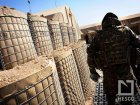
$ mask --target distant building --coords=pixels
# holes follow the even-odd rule
[[[128,26],[138,35],[140,35],[140,13],[132,15],[131,15],[120,18],[121,23]],[[80,27],[82,34],[83,32],[82,36],[83,34],[82,38],[84,38],[84,36],[88,34],[89,36],[92,35],[92,36],[96,34],[96,32],[94,31],[102,29],[101,24],[102,23],[96,23],[98,24],[93,24]]]
[[[53,9],[44,11],[42,12],[37,13],[35,14],[41,16],[42,15],[46,17],[48,19],[57,21],[62,22],[64,22],[70,25],[71,26],[73,26],[76,30],[77,38],[80,39],[81,39],[81,33],[78,25],[74,15],[71,10],[68,6],[61,6],[63,7],[58,7]]]

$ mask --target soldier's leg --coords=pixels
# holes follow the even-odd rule
[[[132,102],[134,101],[134,97],[138,92],[139,89],[137,85],[137,81],[133,79],[130,80],[134,80],[134,94],[130,100],[124,101],[121,102],[121,105],[133,105]],[[125,87],[121,87],[122,94],[123,93],[130,93],[132,88],[131,89],[131,85],[127,85],[127,87],[123,86]],[[132,96],[127,96],[130,97]]]
[[[106,93],[108,104],[109,105],[115,105],[116,94],[114,93]]]
[[[114,85],[112,81],[110,82],[111,81],[106,81],[105,78],[103,82],[104,86],[104,92],[105,92],[108,104],[109,105],[115,105],[115,101],[117,92],[117,86],[115,84]]]

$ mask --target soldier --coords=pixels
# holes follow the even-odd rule
[[[140,47],[140,44],[134,33],[131,29],[126,26],[121,25],[121,23],[116,15],[110,12],[106,14],[102,21],[102,30],[98,31],[92,42],[88,48],[87,47],[88,59],[88,63],[90,68],[91,74],[94,73],[98,75],[96,71],[95,72],[95,68],[100,69],[103,71],[103,79],[104,91],[107,97],[108,105],[115,105],[115,99],[118,92],[118,80],[134,80],[134,76],[132,74],[130,67],[130,55],[131,47]],[[127,87],[123,87],[123,92],[126,93],[131,90],[129,86]],[[138,89],[136,85],[134,86],[135,94],[139,91],[136,90]],[[129,103],[131,104],[131,102],[127,102],[122,102],[123,105],[129,105]]]
[[[86,33],[85,38],[86,44],[89,44],[89,38],[87,34]]]

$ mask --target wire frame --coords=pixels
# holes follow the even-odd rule
[[[68,31],[68,33],[70,44],[74,43],[74,37],[73,33],[72,28],[70,25],[66,25],[69,27],[67,27]]]
[[[51,40],[49,31],[47,23],[47,19],[45,18],[34,15],[28,15],[28,20],[32,36],[33,40],[37,53],[39,56],[42,55],[48,55],[48,53],[51,53],[53,51],[52,42]]]
[[[54,51],[55,50],[64,48],[63,47],[63,43],[62,39],[61,32],[59,24],[59,22],[55,21],[48,21],[48,25],[51,36],[52,43]]]
[[[15,66],[21,64],[22,64],[29,61],[33,59],[37,56],[36,52],[32,39],[26,16],[21,13],[20,13],[17,11],[9,9],[6,7],[4,8],[0,8],[0,12],[4,13],[0,15],[0,46],[1,66],[0,68],[3,69],[10,69]],[[11,14],[8,13],[10,12]]]
[[[84,51],[85,47],[85,43],[83,42],[77,42],[79,43],[74,43],[76,44],[72,46],[72,49],[73,53],[77,66],[80,79],[82,88],[83,90],[84,95],[86,100],[90,97],[88,96],[91,96],[92,92],[90,91],[92,90],[91,87],[90,75],[90,71],[88,66],[86,57],[87,57],[85,54],[85,49]]]
[[[60,23],[61,34],[62,36],[63,44],[64,46],[68,46],[69,44],[69,38],[68,34],[67,25],[66,23]]]
[[[76,33],[76,29],[73,27],[72,28],[74,40],[74,42],[78,42],[78,38],[76,37],[78,37]]]
[[[0,99],[0,105],[65,105],[64,99],[62,93],[60,86],[60,85],[57,72],[52,72],[52,70],[48,68],[49,69],[43,70],[32,75],[20,81],[19,85],[18,83],[19,81],[8,86],[4,87],[4,89],[0,89],[0,96],[4,98]],[[10,91],[12,91],[12,94],[8,93],[10,94],[2,95]],[[14,90],[17,91],[18,92],[13,93]],[[13,90],[9,90],[9,88],[13,89]]]
[[[80,81],[77,68],[76,65],[71,49],[60,53],[58,52],[57,51],[58,55],[56,54],[54,58],[55,60],[57,69],[60,82],[64,98],[66,105],[84,105],[85,103],[84,97]]]

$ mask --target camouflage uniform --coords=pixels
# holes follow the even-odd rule
[[[130,55],[131,47],[135,46],[136,47],[140,47],[140,45],[135,35],[128,27],[124,26],[122,26],[117,16],[111,13],[110,14],[105,16],[102,22],[102,30],[98,31],[97,34],[90,45],[87,49],[88,57],[88,62],[90,69],[91,73],[93,73],[95,72],[95,68],[100,69],[104,72],[103,73],[104,77],[103,78],[104,90],[107,96],[108,102],[109,105],[115,105],[115,101],[116,95],[118,92],[118,80],[132,80],[134,79],[132,73],[129,71],[131,71],[130,66]],[[128,92],[130,88],[125,88],[121,91],[125,92]],[[137,89],[135,85],[135,93],[137,93]],[[127,103],[123,104],[126,105],[126,104]]]

